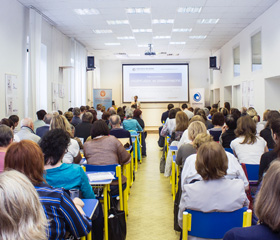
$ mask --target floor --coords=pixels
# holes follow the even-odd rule
[[[149,133],[146,140],[147,148],[147,157],[143,159],[143,163],[138,166],[138,171],[136,174],[136,180],[133,184],[128,202],[128,207],[129,213],[127,223],[127,240],[142,240],[146,239],[153,240],[163,239],[168,240],[179,240],[179,234],[173,230],[173,202],[171,192],[171,186],[169,182],[169,178],[164,177],[163,174],[159,174],[159,162],[162,152],[157,144],[158,134],[151,134]]]

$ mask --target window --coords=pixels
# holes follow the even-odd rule
[[[240,76],[240,47],[238,46],[234,48],[233,51],[233,67],[234,77]]]
[[[259,32],[257,33],[251,37],[251,43],[252,61],[252,71],[256,71],[257,70],[262,69],[262,64],[261,47],[261,32]]]

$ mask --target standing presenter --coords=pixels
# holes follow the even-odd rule
[[[141,105],[140,101],[138,101],[138,96],[136,96],[138,95],[134,96],[134,101],[131,102],[131,106],[136,105],[137,105],[137,109],[140,109]]]

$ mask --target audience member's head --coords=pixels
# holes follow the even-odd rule
[[[195,115],[197,115],[201,116],[204,120],[206,122],[207,121],[207,117],[204,110],[202,109],[198,109],[198,110]]]
[[[277,161],[273,161],[270,166],[263,179],[261,188],[256,198],[254,206],[255,213],[261,223],[267,225],[272,231],[280,233],[280,219],[279,215],[280,209],[280,160]]]
[[[87,105],[85,107],[87,112],[90,108],[90,107],[91,106]]]
[[[34,128],[33,120],[30,118],[25,118],[21,120],[20,126],[23,127],[28,127],[33,130]]]
[[[58,110],[59,115],[63,115],[63,112],[60,110]]]
[[[280,156],[280,118],[279,118],[272,120],[270,124],[270,127],[271,129],[274,142],[275,142],[274,150],[277,154],[279,158]]]
[[[216,112],[218,112],[217,108],[212,108],[209,112],[212,117]]]
[[[120,116],[115,114],[115,115],[110,116],[110,117],[109,121],[111,126],[112,126],[112,129],[116,128],[120,128],[121,119]]]
[[[119,115],[121,119],[121,121],[123,121],[125,116],[124,112],[122,107],[119,107],[117,110],[117,115]]]
[[[30,181],[34,184],[39,184],[45,181],[43,176],[44,170],[44,157],[42,151],[37,143],[30,140],[23,140],[21,141],[12,143],[7,150],[5,157],[5,169],[13,169],[18,171],[22,173],[29,178]]]
[[[128,119],[133,117],[133,109],[129,108],[126,109],[125,117]]]
[[[102,120],[106,120],[104,121],[109,120],[110,116],[110,113],[105,111],[104,111],[102,115]]]
[[[69,136],[66,132],[61,129],[53,129],[55,130],[51,130],[44,135],[41,139],[39,143],[40,146],[44,154],[44,161],[45,165],[49,165],[53,166],[57,164],[60,160],[61,161],[70,142],[70,140]]]
[[[91,130],[91,135],[92,139],[99,136],[105,136],[109,135],[109,128],[105,121],[103,120],[98,120],[94,122],[92,127]]]
[[[198,134],[203,133],[207,133],[207,131],[206,127],[204,123],[200,121],[195,121],[191,123],[188,128],[188,136],[189,140],[194,141],[194,140]]]
[[[73,111],[73,115],[76,117],[79,117],[81,113],[80,108],[76,107],[74,109],[73,107],[72,113]]]
[[[247,111],[247,114],[252,118],[255,123],[257,123],[259,119],[258,118],[256,110],[254,108],[250,107]]]
[[[133,117],[136,118],[140,118],[140,117],[142,113],[143,112],[139,109],[135,109],[133,113]]]
[[[222,113],[224,116],[225,117],[229,114],[229,110],[226,108],[221,108],[220,113]]]
[[[126,106],[121,107],[123,108],[124,115],[126,112]]]
[[[267,127],[271,128],[270,127],[271,122],[279,118],[280,118],[280,114],[279,112],[275,110],[271,110],[267,115],[267,122],[266,127]]]
[[[174,119],[176,115],[177,111],[175,108],[173,108],[169,111],[168,116],[169,119]]]
[[[72,112],[68,111],[64,113],[64,115],[69,122],[70,124],[73,118],[73,112],[71,111]]]
[[[228,166],[228,159],[224,149],[223,148],[219,143],[215,142],[208,142],[210,143],[205,143],[200,146],[197,152],[197,154],[195,166],[197,171],[201,176],[204,180],[210,180],[219,179],[225,176],[227,172]]]
[[[185,102],[184,104],[182,104],[181,108],[184,110],[188,108],[188,106]]]
[[[212,120],[212,124],[215,126],[221,126],[221,128],[224,124],[225,118],[224,120],[224,115],[222,113],[218,112],[217,111],[214,115],[213,113]]]
[[[71,112],[73,111],[73,107],[71,107],[67,110]]]
[[[104,106],[101,107],[101,112],[105,112],[106,111],[106,107]]]
[[[73,137],[71,128],[70,124],[67,119],[64,116],[58,115],[54,116],[53,117],[50,124],[50,128],[51,130],[56,129],[61,129],[68,133],[70,137]]]
[[[168,107],[168,111],[170,111],[173,107],[174,109],[174,105],[172,104],[168,104],[167,109]]]
[[[36,112],[36,113],[38,120],[43,120],[44,116],[47,114],[45,110],[42,109]]]
[[[132,104],[131,107],[133,109],[137,109],[137,104]]]
[[[49,113],[45,115],[43,120],[46,124],[50,124],[51,121],[53,116],[53,115]]]
[[[193,113],[195,114],[193,115],[197,115],[197,114],[200,109],[201,108],[197,107],[195,108]]]
[[[194,111],[193,107],[189,107],[188,110],[192,112],[194,112]]]
[[[82,122],[92,123],[93,117],[93,115],[89,112],[85,112],[82,117]]]
[[[224,109],[225,107],[228,111],[229,113],[230,111],[230,103],[229,102],[225,102],[224,105]]]
[[[232,115],[237,119],[241,117],[241,112],[236,108],[231,108],[230,111],[231,116]]]
[[[263,121],[267,121],[268,112],[269,114],[270,110],[268,109],[264,111],[263,116]]]
[[[6,171],[0,174],[0,222],[0,239],[6,240],[11,239],[21,239],[30,240],[34,239],[39,240],[47,240],[47,229],[48,223],[43,208],[41,204],[36,190],[26,176],[14,170]]]
[[[209,114],[209,109],[205,107],[201,109],[205,112],[206,118]]]
[[[180,111],[176,113],[176,118],[175,116],[176,124],[175,131],[185,131],[188,127],[189,122],[188,117],[185,112],[181,111]]]
[[[15,129],[18,125],[19,123],[19,117],[16,115],[12,115],[8,118],[13,121]]]
[[[256,142],[256,125],[255,123],[249,115],[247,115],[240,117],[237,121],[237,127],[235,131],[234,131],[236,136],[238,137],[240,136],[244,136],[244,141],[240,144],[252,144]]]
[[[0,125],[0,147],[3,148],[7,148],[9,144],[13,142],[13,134],[12,129],[5,125]]]
[[[205,119],[201,116],[200,115],[197,115],[193,116],[189,122],[190,125],[191,123],[197,121],[201,121],[204,125],[206,123]]]
[[[80,109],[81,114],[82,114],[86,111],[86,107],[85,106],[81,106]]]
[[[233,130],[235,130],[237,126],[237,119],[232,115],[230,114],[226,116],[225,122],[228,128],[228,129]]]
[[[109,112],[110,116],[116,114],[116,110],[112,107],[111,107],[108,112]]]
[[[13,131],[15,128],[15,126],[13,121],[7,118],[3,118],[0,122],[1,125],[5,125],[12,129]]]
[[[205,143],[212,142],[213,140],[213,136],[207,133],[199,133],[199,135],[198,133],[193,141],[193,146],[197,151],[201,145]]]
[[[96,110],[93,109],[89,109],[88,112],[90,112],[92,115],[93,116],[92,123],[96,121],[97,119],[97,114]]]
[[[218,109],[218,104],[212,104],[212,109]]]

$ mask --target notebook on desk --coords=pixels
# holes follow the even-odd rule
[[[84,203],[83,211],[84,211],[87,217],[92,218],[93,214],[94,213],[96,209],[98,204],[98,200],[96,199],[81,199]]]
[[[91,173],[87,174],[88,177],[90,182],[96,181],[107,180],[112,180],[114,179],[114,175],[110,172],[94,172],[96,173]]]

